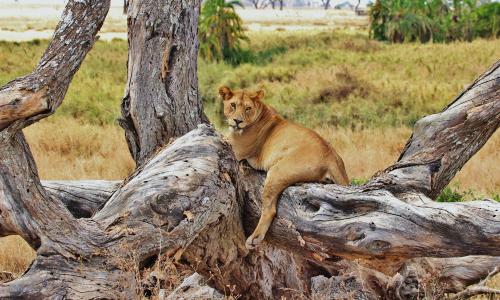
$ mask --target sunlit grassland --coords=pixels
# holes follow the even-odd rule
[[[500,57],[500,40],[477,40],[471,43],[433,44],[412,44],[390,45],[369,40],[365,34],[358,32],[338,32],[332,31],[313,34],[291,32],[251,33],[252,47],[258,59],[235,67],[219,63],[200,63],[200,83],[203,96],[207,103],[216,103],[216,85],[225,84],[235,87],[255,88],[262,87],[267,91],[266,101],[274,106],[287,117],[311,127],[324,125],[361,128],[385,126],[411,126],[422,116],[439,111],[479,74]]]
[[[265,88],[267,101],[285,116],[309,127],[330,126],[357,128],[412,126],[422,116],[439,111],[479,74],[500,57],[500,40],[477,40],[471,43],[390,45],[369,40],[365,33],[357,31],[289,32],[250,33],[251,43],[247,46],[251,49],[243,55],[243,63],[237,66],[221,63],[199,62],[200,91],[210,118],[217,122],[219,107],[217,88],[224,83],[235,88]],[[79,119],[92,124],[114,124],[119,114],[119,106],[126,78],[126,41],[98,42],[71,84],[66,100],[55,115]],[[14,43],[0,42],[0,84],[30,71],[33,67],[46,46],[46,42]]]
[[[217,88],[224,84],[236,88],[265,88],[266,101],[288,118],[316,130],[333,144],[343,158],[351,178],[366,179],[395,160],[411,133],[414,122],[425,115],[440,111],[468,84],[500,57],[500,40],[477,40],[471,43],[389,45],[369,40],[365,33],[356,31],[293,32],[280,31],[263,33],[249,33],[251,41],[242,57],[243,63],[236,65],[199,61],[199,84],[207,115],[223,131],[220,115],[220,102],[217,97]],[[42,179],[120,179],[128,175],[134,166],[127,149],[123,134],[116,122],[126,77],[127,41],[116,40],[111,42],[97,42],[73,80],[64,102],[55,115],[32,126],[25,130]],[[496,133],[484,147],[465,166],[450,184],[454,190],[471,191],[466,198],[497,197],[500,190],[500,134]],[[22,43],[0,42],[0,85],[30,72],[36,64],[47,44],[46,40]],[[0,269],[21,273],[33,257],[32,251],[17,238],[0,239]]]

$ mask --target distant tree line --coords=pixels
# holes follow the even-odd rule
[[[252,5],[255,9],[263,9],[270,6],[272,9],[276,9],[278,6],[281,11],[282,10],[285,4],[285,0],[248,0]]]
[[[458,40],[470,41],[478,37],[487,38],[500,36],[500,3],[496,2],[471,0],[455,0],[451,1],[435,0],[377,0],[370,10],[370,36],[377,40],[386,41],[397,43],[418,41],[423,43],[428,42],[448,42]]]
[[[395,43],[410,42],[449,42],[457,40],[469,41],[479,37],[485,38],[500,37],[500,3],[495,2],[472,0],[455,0],[451,1],[439,0],[378,0],[370,7],[370,36],[377,40]],[[235,64],[251,59],[252,53],[242,49],[241,43],[249,40],[244,31],[243,22],[235,10],[236,7],[243,7],[243,3],[239,0],[206,0],[202,6],[199,23],[200,55],[207,60],[223,60]],[[283,9],[284,0],[251,0],[255,9],[270,7]],[[330,0],[321,0],[326,10],[330,4]],[[356,10],[361,1],[356,1]]]

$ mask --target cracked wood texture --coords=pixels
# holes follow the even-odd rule
[[[38,252],[35,261],[21,278],[0,285],[0,298],[53,298],[57,299],[136,298],[135,265],[146,268],[160,255],[172,256],[210,279],[210,284],[226,294],[240,294],[243,298],[274,299],[281,297],[320,296],[329,299],[347,298],[353,294],[365,299],[413,299],[426,287],[425,275],[439,273],[435,277],[447,291],[456,292],[486,276],[498,263],[500,226],[498,202],[436,203],[431,200],[464,164],[487,140],[499,126],[499,62],[480,77],[442,112],[420,120],[397,164],[376,175],[367,185],[357,187],[311,184],[290,187],[282,194],[276,219],[264,244],[250,253],[244,248],[245,234],[253,229],[259,215],[261,183],[265,175],[238,165],[228,144],[209,125],[196,125],[204,122],[196,79],[196,24],[200,2],[131,1],[128,7],[129,35],[129,61],[127,90],[122,106],[124,127],[130,150],[138,164],[137,170],[121,183],[96,181],[40,183],[30,150],[20,129],[52,113],[62,101],[69,82],[92,45],[109,7],[109,1],[69,1],[55,35],[39,65],[32,74],[14,81],[0,89],[0,215],[0,236],[19,234]]]
[[[107,201],[116,190],[120,187],[121,181],[90,180],[82,180],[80,181],[42,181],[42,185],[49,193],[52,196],[59,199],[68,209],[75,218],[88,218],[94,215]]]
[[[125,94],[122,103],[122,117],[119,124],[124,128],[129,149],[135,161],[140,164],[146,160],[160,147],[168,143],[171,138],[180,136],[195,128],[200,123],[208,122],[203,112],[201,99],[198,91],[197,68],[197,53],[198,49],[197,26],[201,0],[178,1],[145,0],[129,2],[127,10],[129,51],[128,56],[128,75]]]
[[[352,260],[357,259],[365,260],[373,267],[386,273],[392,273],[399,268],[401,263],[410,258],[430,256],[435,257],[450,257],[472,255],[500,255],[500,213],[500,204],[492,200],[451,203],[440,203],[432,201],[423,195],[409,193],[401,196],[397,196],[383,189],[371,190],[364,187],[312,184],[289,187],[284,191],[279,202],[277,218],[271,227],[268,241],[312,259],[327,262],[331,259],[335,261],[340,257]],[[251,169],[245,173],[243,182],[246,198],[245,228],[253,228],[258,220],[260,207],[260,197],[262,185],[253,185],[257,181],[262,181],[264,176]],[[409,203],[405,202],[410,196],[419,199]]]

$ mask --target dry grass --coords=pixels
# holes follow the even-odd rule
[[[134,163],[128,151],[123,132],[119,127],[110,125],[106,126],[86,125],[72,119],[64,118],[57,118],[53,120],[45,120],[26,129],[25,133],[29,142],[39,170],[39,174],[42,179],[59,179],[63,180],[78,179],[120,179],[125,177],[134,169]]]
[[[35,253],[31,247],[19,236],[9,236],[7,237],[0,238],[0,272],[4,271],[11,272],[18,276],[23,273],[35,257]]]
[[[335,147],[343,159],[350,178],[368,179],[377,171],[385,168],[395,162],[411,134],[411,129],[405,127],[395,128],[378,128],[359,130],[325,127],[316,130]],[[485,145],[463,168],[455,177],[451,184],[461,191],[473,190],[474,197],[490,197],[500,192],[500,152],[500,132],[496,132]]]
[[[500,275],[495,275],[497,276],[492,277],[486,284],[487,287],[499,289],[500,287]],[[471,298],[471,299],[476,300],[497,300],[500,298],[497,294],[497,296],[492,295],[494,296],[480,295],[482,296],[476,296]]]

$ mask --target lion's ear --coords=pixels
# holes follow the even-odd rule
[[[264,98],[265,92],[263,89],[258,89],[260,90],[257,90],[252,98],[254,100],[262,100]]]
[[[233,95],[233,93],[229,87],[225,86],[221,86],[219,89],[219,94],[224,101],[227,100],[231,99]]]

